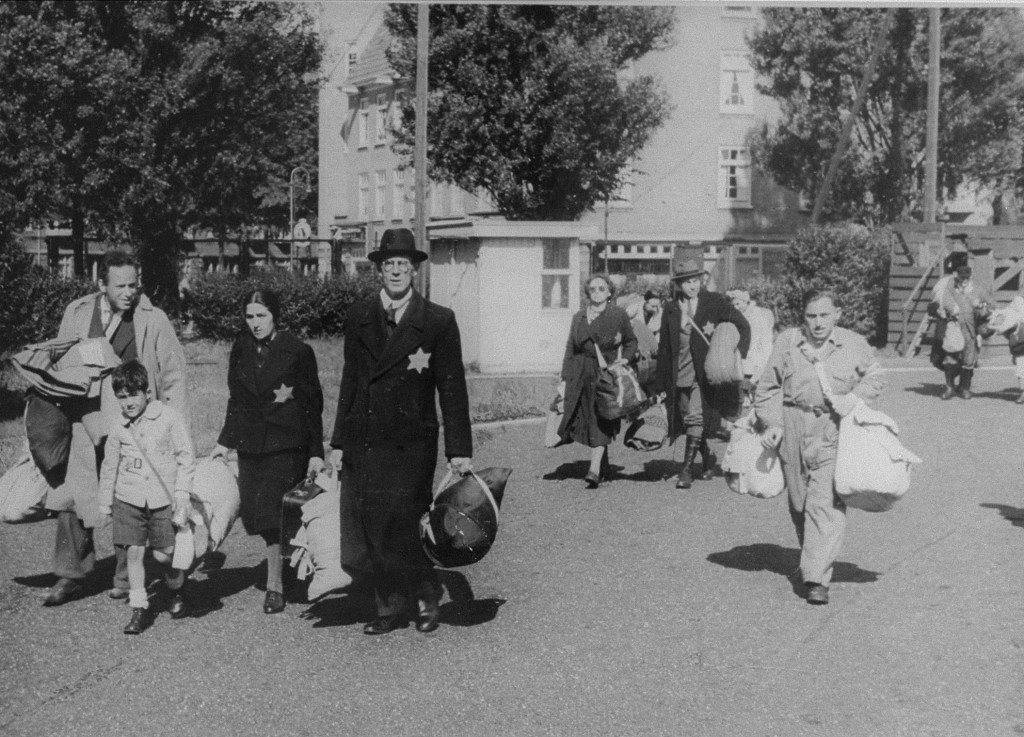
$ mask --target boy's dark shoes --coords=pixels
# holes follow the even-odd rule
[[[124,633],[128,635],[137,635],[142,633],[151,623],[151,618],[148,609],[135,607],[132,610],[131,620],[124,629]]]
[[[263,608],[264,613],[269,614],[279,613],[285,610],[285,599],[283,593],[275,591],[267,591],[265,597]]]

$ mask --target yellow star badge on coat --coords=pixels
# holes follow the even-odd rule
[[[704,325],[703,331],[707,336],[711,336],[715,329],[715,324],[709,321]]]
[[[293,387],[289,387],[282,383],[279,389],[274,389],[275,398],[274,403],[283,403],[293,398]]]
[[[416,353],[409,355],[409,370],[414,370],[420,373],[428,367],[431,354],[423,351],[422,347],[418,348]]]

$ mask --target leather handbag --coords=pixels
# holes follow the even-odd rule
[[[614,420],[633,415],[645,407],[646,396],[633,369],[627,365],[608,366],[600,349],[595,341],[594,348],[600,368],[600,373],[596,388],[595,409],[598,415],[607,420]],[[618,354],[621,358],[621,346]]]

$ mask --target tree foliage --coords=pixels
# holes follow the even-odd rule
[[[0,216],[19,226],[46,219],[69,221],[79,244],[87,226],[91,233],[129,238],[142,258],[147,289],[156,297],[173,295],[177,252],[183,231],[190,226],[212,227],[220,233],[248,225],[287,221],[288,178],[293,165],[315,170],[320,43],[312,21],[301,5],[287,3],[129,0],[125,2],[0,2],[0,75],[4,90],[0,113]]]
[[[784,186],[815,196],[825,175],[845,117],[851,107],[885,10],[872,8],[764,8],[764,24],[749,38],[753,67],[763,80],[757,89],[779,101],[782,115],[778,125],[764,130],[756,144],[758,165]],[[938,199],[951,198],[965,184],[999,188],[1013,182],[1021,169],[1024,127],[1024,19],[1016,9],[943,9],[941,13],[942,38],[939,131]],[[921,207],[924,187],[924,159],[927,101],[928,9],[904,8],[896,10],[877,70],[824,212],[828,219],[851,219],[863,222],[892,222],[906,218]]]
[[[670,112],[666,94],[654,77],[627,72],[630,64],[649,52],[669,45],[675,20],[672,8],[595,6],[484,4],[480,5],[431,5],[427,157],[431,180],[452,183],[468,191],[485,190],[508,219],[573,220],[616,192],[625,169]],[[404,79],[416,79],[416,5],[396,4],[390,6],[384,21],[395,40],[388,52],[389,62]],[[395,148],[411,161],[415,121],[414,100],[406,99]]]

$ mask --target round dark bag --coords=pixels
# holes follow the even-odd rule
[[[420,536],[424,552],[436,565],[447,568],[469,565],[482,559],[494,544],[498,528],[499,508],[507,481],[513,469],[509,468],[487,468],[478,473],[474,472],[452,483],[452,473],[447,474],[439,486],[430,509],[420,519]]]

